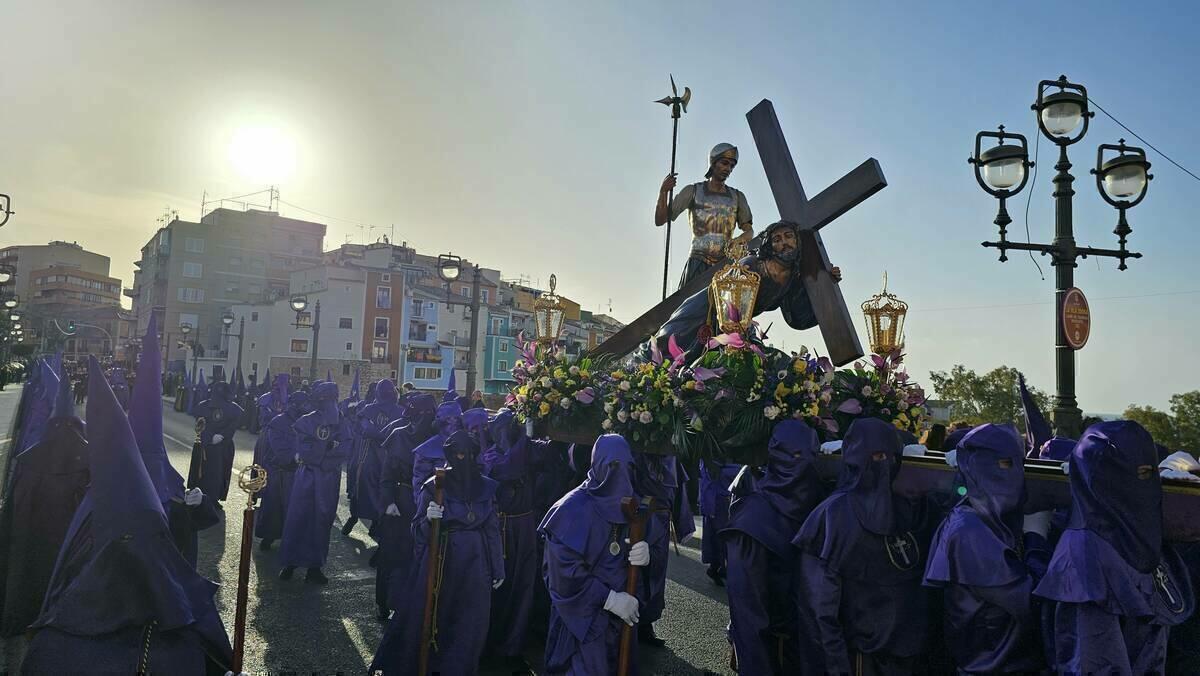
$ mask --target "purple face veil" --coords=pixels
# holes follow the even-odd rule
[[[873,418],[861,418],[853,422],[844,437],[842,449],[843,463],[836,492],[847,494],[856,518],[864,530],[881,535],[890,535],[894,527],[894,510],[891,483],[900,461],[902,446],[895,427],[881,420]]]

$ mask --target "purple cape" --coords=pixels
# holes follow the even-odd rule
[[[336,384],[322,383],[314,389],[313,399],[317,401],[317,410],[300,418],[294,425],[300,464],[296,471],[286,513],[280,549],[280,564],[285,567],[319,568],[324,566],[328,554],[330,530],[336,517],[342,464],[348,454],[351,437],[349,427],[340,419],[337,409]]]
[[[383,455],[381,444],[385,439],[384,430],[402,415],[394,383],[389,379],[381,380],[376,389],[376,401],[358,408],[358,430],[361,436],[360,449],[360,459],[354,481],[355,489],[350,502],[351,513],[357,517],[372,520],[379,519],[386,507],[386,502],[380,490],[380,478],[382,473]]]

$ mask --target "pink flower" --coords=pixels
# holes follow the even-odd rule
[[[856,399],[852,398],[842,402],[836,410],[839,412],[854,415],[861,414],[863,410],[861,403]]]
[[[692,372],[697,382],[702,382],[714,378],[722,376],[726,370],[723,367],[715,369],[710,369],[698,366],[692,369]]]
[[[575,399],[584,404],[590,404],[594,401],[595,395],[591,387],[587,387],[575,393]]]
[[[875,367],[880,370],[885,370],[887,367],[887,361],[882,357],[876,354],[872,354],[871,359]]]

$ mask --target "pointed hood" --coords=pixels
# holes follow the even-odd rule
[[[1157,450],[1149,433],[1134,421],[1113,421],[1095,424],[1086,431],[1071,455],[1069,478],[1073,502],[1068,529],[1085,529],[1106,540],[1128,564],[1144,574],[1153,570],[1160,560],[1162,543],[1162,491],[1158,469]]]
[[[784,421],[775,426],[768,446],[768,458],[765,475],[754,483],[775,510],[796,522],[801,522],[823,496],[822,486],[815,467],[816,455],[820,443],[815,430],[803,422],[794,419]]]
[[[356,367],[351,387],[350,385],[349,398],[353,401],[358,401],[360,396],[360,371]]]
[[[76,417],[71,379],[64,372],[60,362],[58,378],[59,377],[57,392],[52,411],[51,417]]]
[[[271,403],[277,410],[281,410],[286,407],[289,399],[289,374],[281,373],[276,376],[275,380],[271,385]]]
[[[242,372],[238,369],[235,377],[233,390],[235,398],[239,401],[244,397],[247,392]]]
[[[458,430],[447,438],[443,446],[443,454],[447,461],[446,486],[447,491],[459,500],[472,501],[478,498],[483,488],[483,480],[477,463],[480,453],[480,446],[477,439],[465,430]]]
[[[311,401],[315,409],[315,413],[319,414],[320,424],[333,425],[338,423],[340,413],[338,407],[338,388],[335,382],[322,382],[314,388],[311,397]]]
[[[621,502],[623,498],[636,496],[633,486],[634,457],[626,440],[618,434],[607,434],[598,438],[593,447],[591,458],[591,464],[585,479],[578,489],[591,497],[598,512],[608,523],[625,523],[626,519],[621,509]]]
[[[845,435],[842,448],[843,464],[836,492],[847,494],[856,519],[865,530],[881,535],[891,535],[895,523],[891,482],[899,466],[902,444],[894,426],[875,418],[860,418],[853,422]]]
[[[24,425],[20,435],[20,446],[17,451],[23,451],[39,443],[45,434],[46,426],[54,408],[59,388],[59,380],[48,360],[39,359],[34,369],[35,373],[29,386],[30,396]]]
[[[1010,424],[985,424],[975,428],[960,442],[957,457],[958,468],[967,490],[966,498],[975,513],[1001,541],[1010,547],[1016,548],[1022,536],[1022,509],[1026,499],[1023,467],[1024,453],[1022,440],[1015,427]]]
[[[165,503],[173,498],[181,499],[184,491],[184,480],[169,462],[163,439],[162,399],[155,387],[137,387],[133,393],[129,415],[129,422],[146,469],[160,502]],[[137,382],[146,383],[161,382],[161,358],[157,335],[156,315],[152,312],[142,344],[144,348],[136,371]]]
[[[454,369],[452,368],[449,378],[446,392],[443,397],[443,402],[456,401],[458,397],[456,390],[456,374]]]
[[[489,417],[487,411],[481,408],[464,408],[462,416],[463,426],[471,436],[477,440],[481,447],[486,448],[491,445],[488,432],[488,427]],[[460,408],[463,406],[460,401]]]
[[[59,557],[35,628],[51,626],[68,633],[84,636],[98,636],[155,621],[162,632],[190,626],[207,642],[215,660],[227,663],[231,650],[213,600],[217,586],[199,575],[175,548],[162,507],[139,454],[128,421],[94,357],[89,357],[89,389],[87,407],[91,484],[74,517]]]
[[[1053,436],[1050,427],[1027,387],[1023,374],[1019,374],[1019,390],[1025,422],[1026,455],[1030,457],[1036,457],[1041,448]]]
[[[398,400],[398,393],[395,383],[390,379],[383,379],[377,383],[374,392],[375,401],[372,403],[377,403],[389,406],[395,405]]]

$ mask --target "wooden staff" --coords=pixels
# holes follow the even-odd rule
[[[236,602],[232,668],[234,675],[242,672],[248,597],[249,570],[253,541],[253,531],[255,511],[254,506],[255,494],[265,488],[267,481],[267,472],[262,466],[252,465],[239,472],[238,486],[247,493],[247,505],[243,512],[242,534]]]
[[[434,611],[436,578],[440,562],[439,540],[441,519],[433,519],[430,524],[428,545],[428,556],[425,601],[419,655],[418,674],[424,676],[428,673],[429,663],[429,653],[434,634]],[[444,490],[445,468],[435,469],[434,483],[435,487],[434,502],[440,506],[444,504]]]
[[[646,515],[653,509],[653,498],[643,498],[640,504],[633,497],[626,497],[621,500],[621,509],[629,525],[629,542],[631,547],[644,540]],[[627,624],[622,623],[618,659],[618,676],[628,676],[630,668],[634,627]],[[641,566],[628,566],[625,592],[636,598],[639,572]]]

